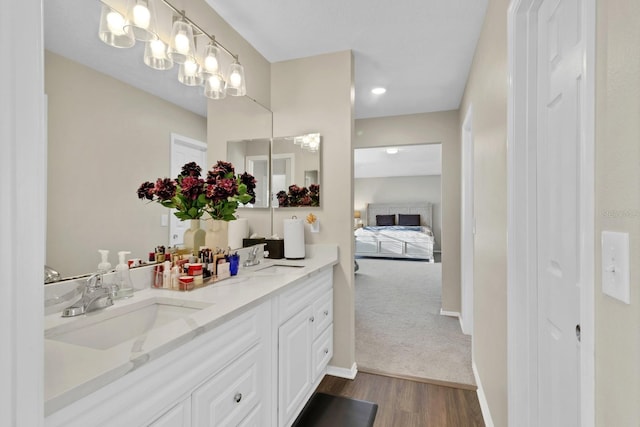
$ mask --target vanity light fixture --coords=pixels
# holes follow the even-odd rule
[[[178,9],[167,0],[128,0],[127,14],[123,13],[104,3],[102,3],[99,31],[99,38],[105,43],[113,47],[126,48],[134,46],[136,39],[145,42],[144,63],[151,68],[158,70],[167,70],[172,68],[174,63],[180,64],[178,78],[181,83],[190,86],[204,86],[203,94],[212,99],[222,99],[228,94],[232,96],[246,96],[246,85],[244,67],[239,63],[238,56],[230,51],[188,17],[184,11]],[[172,10],[175,15],[169,43],[159,39],[156,28],[156,12],[154,3],[160,1]],[[220,54],[221,50],[234,59],[228,69],[226,81],[220,69]],[[198,62],[196,40],[196,36],[206,36],[210,40],[205,49],[200,62]]]
[[[238,57],[236,54],[234,57],[234,61],[229,67],[227,75],[228,75],[227,93],[233,96],[243,96],[246,94],[246,90],[244,70],[243,66],[238,62]]]
[[[105,4],[102,4],[99,28],[99,38],[105,43],[113,47],[120,48],[131,48],[135,43],[135,39],[131,31],[126,31],[125,27],[128,23],[123,14],[113,9],[109,6]]]
[[[303,149],[307,150],[311,152],[318,152],[320,145],[320,138],[321,138],[319,133],[310,133],[312,134],[307,134],[299,136],[294,137],[294,144],[299,145]]]
[[[156,17],[155,8],[152,0],[129,0],[127,10],[127,22],[124,26],[124,30],[132,32],[134,37],[136,40],[148,42],[149,41],[158,39],[156,27]]]
[[[389,154],[397,154],[399,151],[399,149],[395,147],[388,147],[390,148],[386,148],[386,153]]]
[[[375,87],[377,88],[373,88],[371,91],[373,94],[378,95],[384,94],[386,92],[386,88],[382,87]]]

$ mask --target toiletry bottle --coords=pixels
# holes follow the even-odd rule
[[[108,260],[109,250],[103,250],[101,249],[97,251],[100,253],[101,257],[101,261],[98,265],[98,271],[107,272],[111,270],[112,269],[112,265],[111,264]]]
[[[134,290],[131,281],[130,276],[129,267],[124,257],[132,252],[126,251],[118,251],[119,262],[115,269],[116,271],[116,283],[118,287],[118,290],[116,294],[116,298],[125,298],[133,296]]]
[[[172,288],[171,287],[171,262],[169,261],[164,261],[163,266],[163,288],[168,289]]]

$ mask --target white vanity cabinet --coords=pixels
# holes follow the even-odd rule
[[[173,322],[169,330],[184,328],[184,342],[167,352],[155,355],[148,336],[142,336],[133,343],[104,350],[83,349],[95,357],[83,357],[78,364],[67,366],[65,371],[70,375],[83,368],[82,364],[108,364],[112,357],[123,357],[112,364],[118,371],[113,373],[116,379],[52,412],[45,420],[45,427],[123,426],[140,427],[198,427],[205,426],[226,427],[288,427],[295,420],[326,372],[326,367],[333,354],[333,267],[332,263],[289,280],[284,276],[279,287],[234,310],[220,310],[220,314],[199,312],[183,324]],[[246,281],[246,287],[237,289],[238,294],[270,283],[256,275],[255,281]],[[207,316],[216,316],[215,324],[200,320]],[[62,348],[60,343],[51,342],[51,349]],[[221,289],[220,293],[236,291],[232,288]],[[220,303],[213,302],[212,311]]]
[[[281,294],[278,301],[279,311],[278,346],[278,426],[290,426],[302,409],[326,371],[326,367],[333,354],[333,305],[332,270],[326,270]]]

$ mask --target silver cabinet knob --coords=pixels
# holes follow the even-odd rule
[[[324,352],[326,353],[324,354],[328,354],[329,353],[329,349],[327,347]]]
[[[312,316],[309,320],[310,322],[314,322],[315,320],[314,316]]]
[[[234,397],[235,402],[238,403],[240,402],[242,398],[242,394],[240,393],[236,393]]]
[[[327,316],[328,316],[329,312],[328,310],[324,310],[324,315]]]

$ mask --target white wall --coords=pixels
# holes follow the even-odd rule
[[[433,229],[436,239],[435,250],[440,250],[442,220],[441,215],[441,175],[431,175],[429,176],[395,177],[377,178],[364,178],[354,179],[354,209],[361,211],[363,223],[367,224],[366,209],[368,203],[394,203],[417,202],[431,202],[433,206]]]
[[[322,134],[321,208],[278,208],[274,214],[274,230],[282,236],[283,219],[296,215],[304,217],[311,211],[320,219],[320,233],[314,234],[306,227],[305,238],[307,243],[338,243],[340,263],[334,269],[334,356],[330,365],[350,369],[355,361],[355,335],[353,270],[354,266],[353,245],[353,152],[352,145],[353,123],[353,59],[350,51],[339,52],[277,63],[272,66],[271,106],[274,113],[274,138],[314,132]]]

